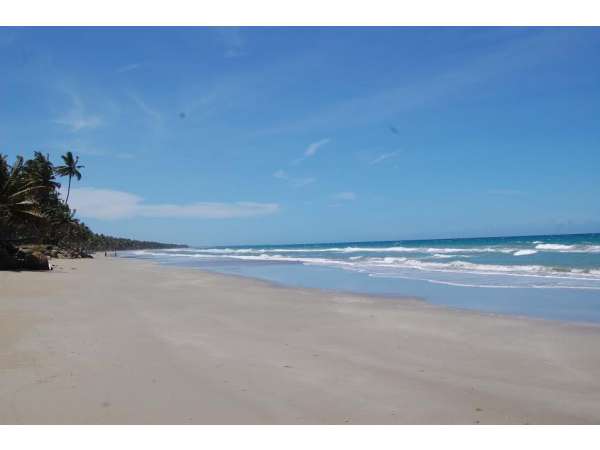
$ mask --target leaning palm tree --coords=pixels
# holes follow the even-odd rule
[[[26,179],[23,174],[24,170],[24,165],[23,158],[18,157],[12,167],[9,166],[4,156],[0,154],[0,228],[11,226],[35,223],[45,219],[45,214],[40,210],[39,205],[34,198],[36,193],[45,188],[44,186],[40,186]]]
[[[68,176],[68,190],[65,202],[67,205],[70,193],[71,181],[73,177],[76,177],[79,182],[82,176],[79,170],[85,166],[78,164],[79,157],[74,157],[71,151],[62,156],[64,165],[56,167],[56,172],[61,176]]]

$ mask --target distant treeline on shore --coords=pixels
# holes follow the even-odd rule
[[[91,247],[87,249],[91,251],[116,250],[129,250],[152,249],[177,248],[187,248],[187,245],[177,244],[173,244],[150,241],[144,241],[108,236],[101,234],[95,234],[95,236],[91,243]]]
[[[147,249],[153,248],[186,247],[181,245],[114,237],[95,233],[84,223],[76,217],[76,211],[69,207],[68,202],[73,178],[80,180],[82,176],[80,170],[84,168],[79,162],[79,158],[68,152],[62,156],[62,164],[56,167],[47,155],[35,151],[33,158],[26,160],[19,155],[11,165],[5,156],[0,154],[0,268],[15,268],[33,266],[40,268],[49,265],[44,262],[47,256],[76,257],[84,257],[95,251]],[[57,181],[57,177],[66,177],[68,181],[66,197],[62,198],[60,191],[61,184]]]

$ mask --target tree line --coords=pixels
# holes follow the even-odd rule
[[[10,165],[7,156],[0,154],[0,246],[4,248],[4,253],[19,246],[36,244],[55,249],[61,249],[73,256],[82,256],[96,251],[153,248],[182,247],[179,245],[114,237],[95,233],[84,223],[76,217],[76,211],[68,206],[72,180],[82,178],[81,170],[85,167],[79,163],[79,158],[68,152],[61,157],[62,163],[56,167],[47,155],[36,151],[30,160],[18,155]],[[58,178],[68,178],[67,196],[62,200]]]

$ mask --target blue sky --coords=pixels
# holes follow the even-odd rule
[[[123,28],[1,28],[0,39],[0,151],[12,159],[16,154],[31,155],[34,149],[49,153],[56,162],[67,149],[77,153],[86,167],[71,196],[79,217],[96,231],[114,235],[199,245],[346,241],[600,231],[600,28]]]

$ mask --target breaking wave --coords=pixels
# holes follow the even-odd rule
[[[221,254],[225,255],[236,254],[259,254],[282,253],[405,253],[428,254],[438,257],[445,255],[452,257],[457,254],[472,253],[491,253],[512,254],[516,256],[531,255],[541,251],[546,251],[580,253],[600,253],[600,245],[578,245],[546,244],[540,243],[531,248],[505,247],[490,246],[465,248],[455,247],[408,247],[402,246],[380,247],[322,247],[274,248],[207,248],[162,250],[170,254],[174,253],[193,254],[199,252],[210,254]]]
[[[146,256],[162,258],[186,258],[207,261],[238,261],[272,263],[292,263],[308,265],[333,267],[366,273],[371,276],[411,278],[425,280],[430,282],[460,286],[495,287],[539,287],[600,289],[600,269],[568,267],[558,267],[535,264],[526,265],[518,264],[490,264],[476,263],[459,259],[446,262],[428,261],[402,256],[387,256],[379,257],[362,255],[342,258],[332,258],[321,255],[317,257],[266,252],[257,254],[258,249],[237,249],[228,253],[222,252],[210,252],[205,249],[199,249],[184,251],[178,249],[165,251],[139,251],[134,253],[139,256]],[[466,282],[460,278],[448,279],[447,275],[466,275],[477,278],[477,282]],[[531,255],[538,252],[534,250],[521,250],[515,252],[513,256]],[[462,255],[440,253],[432,255],[439,258],[456,258]],[[511,277],[527,278],[532,281],[527,283],[520,279],[515,283],[510,281]],[[279,251],[289,252],[288,248]]]
[[[542,243],[535,246],[537,250],[553,251],[561,253],[600,253],[600,245],[575,245],[553,244],[544,244]]]
[[[216,247],[143,250],[128,253],[131,257],[156,259],[162,262],[205,267],[217,267],[247,264],[296,264],[337,268],[363,273],[373,277],[404,278],[458,286],[501,287],[531,287],[600,289],[600,233],[585,235],[516,237],[407,241],[350,242],[345,243]]]
[[[538,252],[535,250],[529,250],[525,249],[527,250],[519,250],[517,251],[512,255],[517,256],[523,256],[535,254]]]

